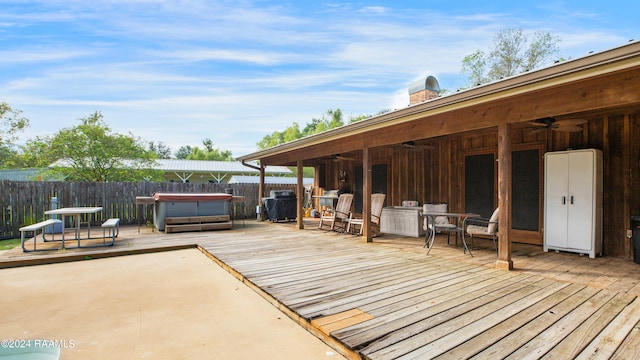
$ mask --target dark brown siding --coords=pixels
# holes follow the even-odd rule
[[[512,146],[514,150],[538,148],[542,156],[545,151],[563,151],[569,149],[595,148],[604,151],[604,254],[631,259],[631,243],[627,236],[627,230],[631,229],[630,215],[640,215],[640,149],[640,108],[589,117],[581,132],[535,131],[533,127],[522,124],[512,124]],[[386,205],[391,206],[401,205],[403,200],[416,200],[420,202],[447,203],[452,211],[464,211],[464,178],[473,174],[464,174],[465,155],[497,153],[497,128],[493,128],[429,139],[427,148],[410,150],[398,145],[372,149],[373,163],[384,163],[388,164],[387,194]],[[512,241],[542,244],[542,232],[513,231]],[[349,154],[355,161],[327,162],[327,168],[346,168],[352,175],[356,165],[362,163],[361,153]],[[328,171],[326,182],[332,186],[337,186],[337,173]],[[540,195],[543,193],[543,169],[540,169]],[[539,217],[543,218],[544,203],[541,197]]]

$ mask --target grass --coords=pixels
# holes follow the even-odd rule
[[[21,239],[16,239],[0,240],[0,251],[3,250],[9,250],[14,248],[20,245],[21,243]]]

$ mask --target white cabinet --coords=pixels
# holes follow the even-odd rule
[[[551,249],[588,254],[591,258],[595,258],[596,254],[602,255],[602,209],[603,197],[602,174],[602,151],[594,149],[556,152],[545,153],[545,178],[544,191],[545,195],[544,232],[544,251]]]

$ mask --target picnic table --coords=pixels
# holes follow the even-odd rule
[[[62,248],[65,248],[65,217],[72,217],[75,230],[75,238],[78,242],[78,247],[81,247],[80,240],[81,240],[80,229],[81,222],[83,216],[89,217],[93,214],[94,215],[102,211],[103,207],[64,207],[66,208],[61,208],[45,211],[45,215],[60,215],[62,222],[62,235],[61,233]],[[86,239],[91,239],[90,230],[91,232],[90,219],[87,219],[87,235]]]

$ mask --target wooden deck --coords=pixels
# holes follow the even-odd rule
[[[495,253],[490,242],[478,241],[473,258],[463,253],[461,248],[447,245],[446,238],[438,239],[430,255],[426,256],[420,239],[384,236],[369,244],[361,243],[360,237],[317,230],[311,222],[304,231],[297,230],[294,223],[262,223],[247,220],[246,227],[238,224],[231,230],[173,234],[166,234],[144,229],[138,234],[135,227],[123,227],[114,247],[23,254],[15,249],[0,255],[0,267],[27,265],[47,262],[66,261],[195,246],[307,329],[350,358],[390,359],[429,358],[535,358],[558,359],[581,358],[623,359],[640,358],[640,265],[627,260],[605,257],[594,259],[569,253],[543,253],[541,247],[516,245],[513,256],[515,271],[507,272],[494,269]]]

